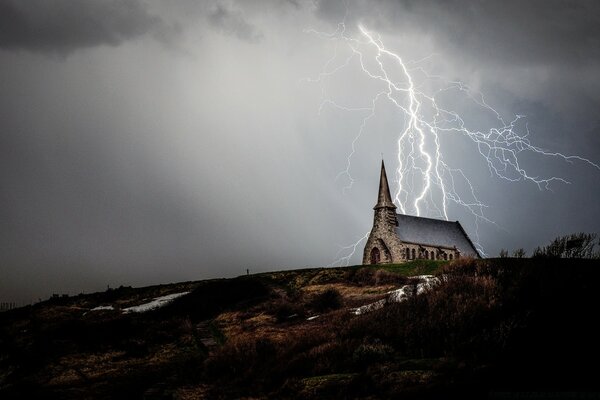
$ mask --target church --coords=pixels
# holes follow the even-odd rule
[[[471,257],[480,258],[478,251],[459,222],[398,214],[391,198],[385,167],[382,159],[377,203],[374,208],[374,219],[373,226],[366,243],[363,255],[363,265],[376,264],[401,263],[416,259],[445,260],[451,260],[463,257]]]

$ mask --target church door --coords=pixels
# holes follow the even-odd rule
[[[371,251],[370,257],[371,259],[371,264],[379,264],[380,262],[380,252],[378,248],[376,247],[374,247]]]

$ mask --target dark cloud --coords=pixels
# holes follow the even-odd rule
[[[82,48],[104,45],[116,46],[127,40],[138,37],[151,32],[164,36],[164,27],[160,18],[149,13],[145,6],[137,0],[80,1],[60,0],[47,1],[43,0],[20,1],[16,0],[0,0],[0,48],[15,50],[24,50],[65,55]]]
[[[263,37],[262,33],[253,25],[246,21],[241,11],[227,8],[224,4],[216,4],[213,10],[209,13],[207,18],[213,27],[227,34],[234,35],[240,39],[243,40],[254,43],[260,41]]]
[[[590,0],[565,2],[558,0],[503,1],[435,0],[405,0],[399,1],[381,0],[376,3],[360,1],[348,2],[348,21],[361,19],[376,25],[372,27],[394,33],[412,31],[435,37],[438,43],[452,51],[472,56],[480,62],[484,59],[491,59],[495,63],[527,64],[552,63],[573,65],[600,61],[600,2]],[[347,9],[342,2],[320,1],[316,10],[317,15],[336,23],[342,20]]]

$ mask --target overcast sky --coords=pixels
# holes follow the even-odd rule
[[[532,144],[551,151],[578,155],[600,163],[600,4],[595,1],[270,1],[142,1],[0,0],[0,301],[30,302],[57,293],[91,292],[121,285],[134,286],[239,275],[249,268],[252,272],[330,264],[341,246],[352,244],[371,228],[382,152],[391,171],[397,167],[395,141],[403,126],[389,106],[382,106],[357,143],[350,170],[355,184],[346,192],[347,177],[335,178],[346,166],[346,160],[365,114],[320,105],[325,96],[349,107],[367,107],[373,90],[355,63],[319,83],[304,78],[317,78],[335,53],[336,41],[309,31],[332,32],[345,19],[349,34],[355,34],[358,22],[379,33],[386,46],[408,60],[427,60],[419,65],[431,73],[461,81],[478,92],[506,119],[525,114]],[[559,235],[580,231],[600,232],[600,171],[582,161],[570,163],[548,157],[524,156],[522,162],[532,176],[560,176],[571,183],[553,182],[550,192],[525,181],[510,183],[492,177],[472,147],[451,138],[444,142],[448,159],[470,176],[493,224],[479,224],[479,242],[489,255],[497,255],[501,248],[531,250]],[[494,122],[451,92],[446,99],[475,127]],[[459,207],[449,206],[450,219],[459,220],[472,236],[476,235],[474,222]],[[360,263],[362,243],[350,263]]]

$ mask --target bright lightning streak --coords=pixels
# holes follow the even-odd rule
[[[526,124],[523,133],[518,132],[523,116],[519,115],[507,123],[499,113],[486,102],[482,94],[476,93],[462,82],[447,80],[440,76],[429,74],[417,64],[430,57],[414,62],[404,62],[399,55],[385,47],[380,36],[359,24],[360,37],[354,38],[347,33],[345,22],[341,22],[334,33],[328,34],[310,30],[305,31],[335,41],[335,51],[317,78],[307,80],[320,83],[346,68],[351,68],[355,59],[360,70],[366,77],[382,87],[366,107],[352,107],[340,104],[325,96],[324,90],[319,113],[327,106],[350,112],[366,113],[356,135],[352,141],[345,168],[335,179],[345,176],[349,183],[343,191],[350,189],[354,182],[350,172],[352,159],[356,152],[357,143],[364,133],[368,124],[377,114],[377,106],[386,100],[404,117],[405,125],[398,135],[395,201],[401,212],[406,214],[434,216],[449,220],[448,207],[451,202],[465,209],[473,215],[475,224],[475,245],[481,253],[485,254],[479,242],[479,222],[495,223],[485,216],[484,210],[487,206],[479,200],[472,182],[463,170],[451,167],[445,159],[440,138],[458,136],[471,141],[484,161],[491,175],[510,182],[530,181],[540,189],[549,189],[552,182],[570,183],[563,178],[553,176],[545,177],[533,176],[522,167],[520,155],[527,152],[561,159],[567,162],[580,161],[600,170],[599,165],[583,157],[548,151],[533,145],[528,139],[529,131]],[[458,91],[485,113],[490,113],[498,124],[485,130],[472,130],[457,112],[440,106],[437,96],[452,90]],[[360,243],[368,237],[368,233],[357,242],[342,248],[336,257],[344,250],[350,251],[349,255],[340,258],[333,263],[348,263]],[[425,83],[438,83],[438,89],[429,94],[424,92]],[[340,61],[340,45],[345,45],[349,55]],[[417,75],[425,77],[420,85],[414,82]]]
[[[348,266],[351,258],[355,253],[358,246],[361,242],[366,241],[371,231],[369,231],[363,236],[359,240],[352,244],[347,246],[340,246],[340,248],[336,254],[334,258],[338,258],[326,267],[341,266]],[[349,252],[344,256],[340,256],[344,252]]]

